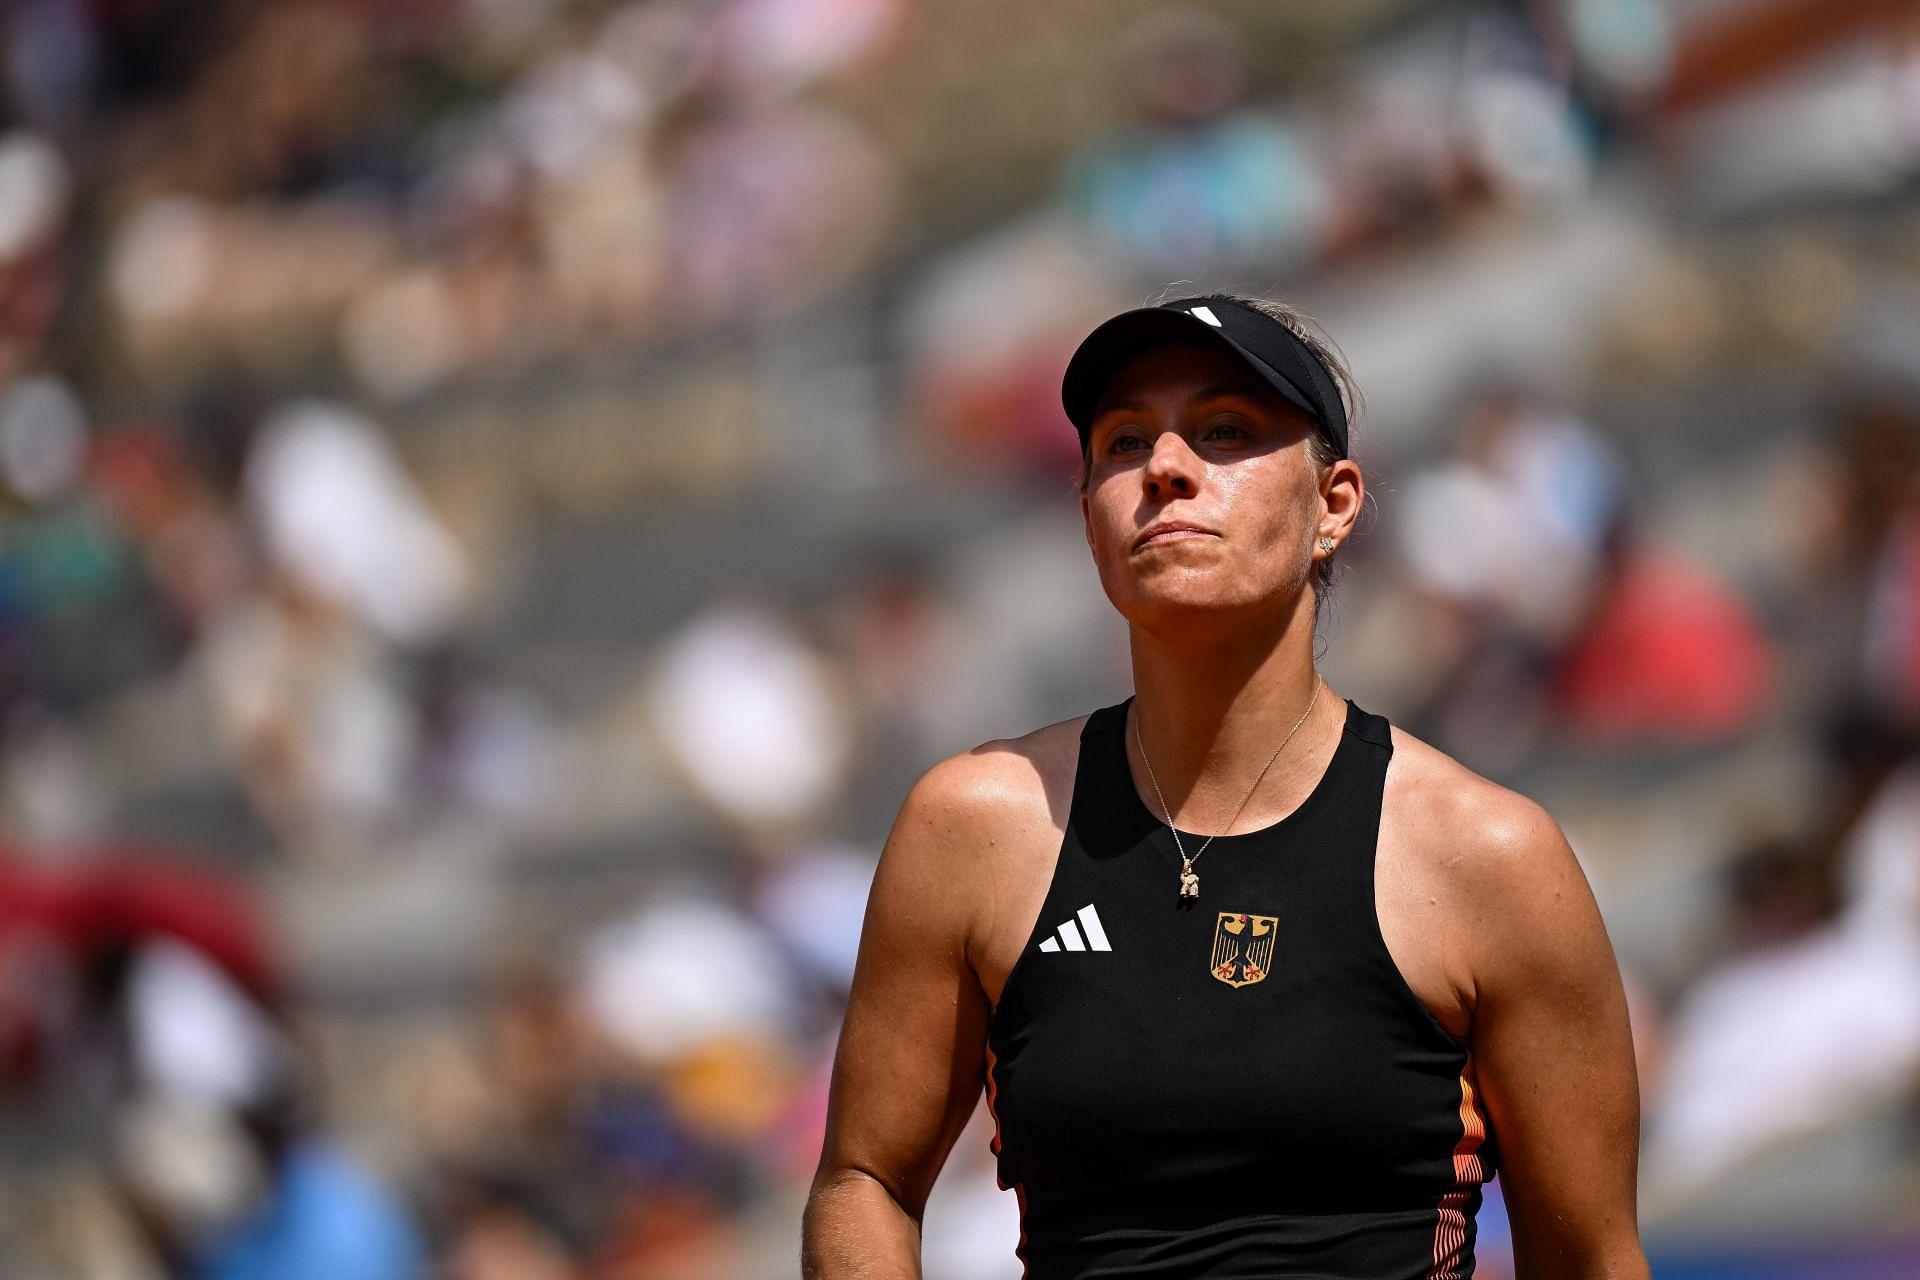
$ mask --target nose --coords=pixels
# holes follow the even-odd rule
[[[1154,442],[1148,462],[1141,474],[1149,497],[1188,496],[1196,492],[1198,480],[1198,460],[1178,430],[1162,431]]]

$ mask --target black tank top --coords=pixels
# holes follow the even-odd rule
[[[1382,940],[1375,907],[1374,865],[1384,777],[1392,750],[1387,720],[1347,703],[1344,731],[1329,766],[1306,801],[1275,825],[1215,839],[1196,863],[1199,900],[1178,899],[1178,853],[1165,823],[1148,809],[1131,780],[1123,733],[1131,700],[1094,712],[1083,726],[1070,818],[1042,910],[1006,981],[988,1030],[987,1084],[1000,1186],[1017,1191],[1022,1225],[1018,1254],[1032,1280],[1168,1277],[1346,1280],[1458,1280],[1473,1273],[1474,1219],[1495,1158],[1467,1049],[1441,1026],[1405,981]],[[1180,832],[1190,852],[1206,837]]]

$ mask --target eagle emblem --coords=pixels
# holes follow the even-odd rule
[[[1277,917],[1233,912],[1219,912],[1217,918],[1210,963],[1210,972],[1217,980],[1236,988],[1259,982],[1268,975],[1274,946]]]

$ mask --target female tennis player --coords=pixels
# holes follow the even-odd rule
[[[1019,1195],[1019,1259],[1033,1280],[1187,1277],[1449,1280],[1470,1276],[1482,1183],[1499,1172],[1521,1280],[1625,1280],[1647,1276],[1635,1219],[1638,1100],[1623,987],[1592,893],[1558,826],[1542,809],[1334,693],[1314,667],[1315,615],[1365,492],[1348,444],[1352,385],[1335,355],[1291,310],[1256,299],[1214,294],[1123,313],[1095,329],[1069,363],[1062,396],[1082,439],[1084,531],[1104,592],[1129,625],[1134,693],[1121,703],[940,761],[911,788],[880,858],[834,1070],[825,1145],[804,1218],[803,1269],[809,1278],[919,1276],[919,1223],[931,1185],[985,1085],[1001,1184]]]

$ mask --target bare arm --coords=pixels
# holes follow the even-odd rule
[[[931,1186],[980,1095],[989,1004],[967,959],[973,896],[966,888],[984,782],[975,759],[961,755],[933,767],[910,790],[883,851],[868,903],[846,1018],[842,1026],[830,1091],[825,1142],[803,1220],[802,1267],[806,1280],[920,1277],[920,1222]]]
[[[1639,1138],[1639,1100],[1625,998],[1616,961],[1590,887],[1556,823],[1533,802],[1505,791],[1480,814],[1467,879],[1473,894],[1475,1007],[1471,1048],[1501,1161],[1500,1179],[1509,1206],[1518,1280],[1642,1280],[1649,1275],[1636,1228],[1636,1180]]]

